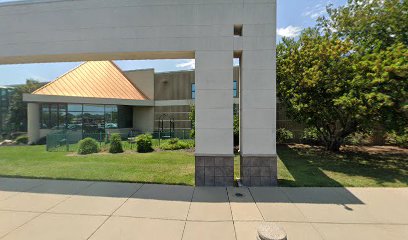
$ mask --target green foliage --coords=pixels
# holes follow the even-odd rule
[[[281,143],[286,143],[291,140],[292,140],[294,136],[292,132],[290,130],[283,128],[279,128],[276,133],[276,137],[277,143],[283,144]]]
[[[91,138],[86,138],[84,139],[79,141],[78,154],[80,154],[82,155],[96,153],[100,151],[98,143],[95,139]]]
[[[398,132],[393,131],[389,133],[387,133],[386,140],[387,143],[392,145],[396,145],[401,147],[408,148],[408,128],[406,128],[404,132],[401,134],[396,133]]]
[[[6,124],[11,127],[10,131],[27,131],[27,103],[23,101],[23,94],[27,93],[31,93],[39,88],[43,85],[37,81],[28,78],[25,85],[18,86],[14,88],[11,97],[10,102],[9,113],[6,120]]]
[[[125,150],[123,150],[122,141],[120,134],[112,134],[110,138],[110,143],[109,152],[112,153],[121,153]]]
[[[384,49],[398,43],[403,43],[406,47],[408,44],[408,1],[404,0],[387,0],[383,1],[377,0],[349,0],[346,5],[336,8],[331,5],[328,6],[328,16],[318,19],[318,24],[324,31],[332,33],[334,29],[340,37],[349,39],[366,50],[369,50],[379,46]]]
[[[192,129],[190,133],[190,136],[193,140],[195,137],[195,105],[191,105],[190,108],[189,119],[191,122],[191,127]]]
[[[141,134],[143,135],[139,135],[136,139],[137,148],[137,152],[144,153],[151,152],[154,150],[152,146],[152,135],[148,134]]]
[[[408,125],[408,13],[408,1],[393,0],[381,1],[364,1],[350,0],[347,5],[337,8],[328,7],[328,17],[318,19],[319,28],[307,29],[303,32],[298,40],[284,38],[277,48],[277,67],[278,89],[279,96],[286,106],[290,115],[296,120],[316,129],[329,150],[337,151],[347,136],[355,132],[369,130],[378,124],[384,125],[388,130],[392,129],[401,132],[403,127]]]
[[[24,135],[17,137],[15,140],[16,143],[19,144],[28,144],[28,136]]]
[[[321,141],[321,139],[319,131],[314,127],[308,127],[310,128],[305,128],[302,135],[301,139],[303,143],[312,144],[319,144]]]
[[[233,130],[234,146],[238,146],[239,144],[239,136],[240,132],[239,123],[239,115],[235,114],[234,113],[233,120]]]
[[[344,142],[346,143],[344,144],[355,145],[367,145],[371,144],[372,140],[372,133],[368,132],[358,132],[354,133],[345,138]]]
[[[181,141],[177,138],[173,138],[163,142],[160,146],[160,149],[165,150],[172,150],[187,149],[191,147],[187,142]]]

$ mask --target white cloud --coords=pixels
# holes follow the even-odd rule
[[[295,37],[299,36],[302,30],[302,28],[300,27],[290,25],[285,28],[278,28],[277,30],[277,34],[282,37]]]
[[[183,68],[194,69],[195,67],[195,59],[192,59],[185,62],[181,63],[180,63],[175,66],[178,68]]]
[[[311,19],[316,19],[321,16],[325,14],[326,12],[326,5],[330,2],[326,2],[326,4],[321,3],[314,5],[316,6],[306,8],[306,11],[301,15],[308,17],[313,18]]]

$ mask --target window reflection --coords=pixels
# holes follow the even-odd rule
[[[101,105],[79,104],[41,104],[41,128],[46,129],[67,129],[73,131],[96,132],[100,132],[106,129],[113,129],[118,128],[118,106],[114,105]],[[125,118],[132,117],[132,113],[122,116]],[[130,123],[133,119],[129,119]],[[132,109],[131,107],[125,107],[127,108]]]

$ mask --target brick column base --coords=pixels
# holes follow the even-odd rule
[[[240,178],[243,185],[248,186],[277,186],[277,156],[275,155],[262,156],[252,155],[240,155]]]
[[[234,156],[227,156],[213,155],[211,156],[195,156],[195,186],[234,186]]]

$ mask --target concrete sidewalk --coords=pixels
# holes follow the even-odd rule
[[[204,240],[208,239],[231,240],[256,239],[256,228],[263,221],[278,222],[286,231],[290,240],[328,239],[332,240],[356,239],[385,240],[408,239],[408,189],[375,188],[214,188],[128,183],[41,180],[0,178],[0,239],[70,239],[131,239]]]

